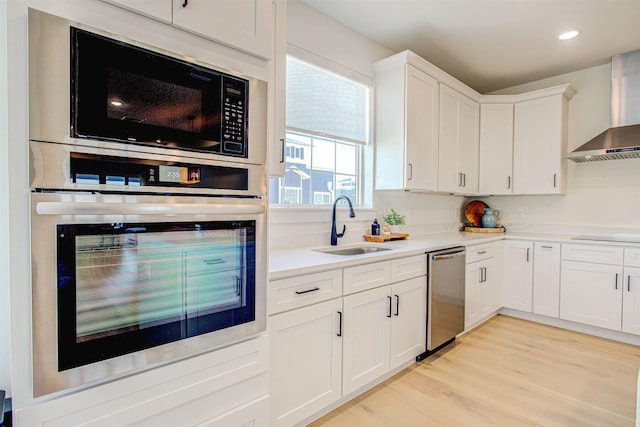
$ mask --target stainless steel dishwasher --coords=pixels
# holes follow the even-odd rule
[[[418,362],[430,354],[454,340],[456,335],[464,331],[465,287],[465,247],[455,247],[439,251],[428,253],[427,325],[427,341],[426,352],[417,357]]]

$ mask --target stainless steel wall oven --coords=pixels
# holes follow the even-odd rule
[[[48,113],[52,107],[51,98],[35,99],[32,94],[50,90],[40,86],[49,78],[41,75],[30,78],[30,168],[32,272],[33,389],[35,397],[110,380],[182,358],[189,357],[246,339],[266,330],[266,167],[264,163],[266,124],[266,97],[261,89],[265,82],[223,75],[213,96],[222,99],[208,105],[225,104],[225,81],[240,82],[241,117],[234,117],[243,130],[230,132],[223,110],[215,132],[223,138],[202,138],[207,119],[184,133],[183,125],[156,115],[150,128],[146,120],[119,128],[105,121],[98,137],[92,130],[80,136],[84,108],[107,111],[110,97],[102,97],[103,106],[86,106],[73,96],[77,76],[68,68],[67,106]],[[61,32],[65,34],[67,59],[77,42],[71,25],[62,19],[30,10],[30,36],[42,41],[50,26],[57,29],[51,39],[59,42]],[[164,144],[146,143],[140,134],[126,143],[121,136],[158,127]],[[30,69],[42,65],[42,45],[30,53]],[[185,105],[193,99],[200,106],[202,93],[181,92]],[[229,136],[225,144],[226,131],[242,139],[242,154]],[[88,78],[105,72],[83,66]],[[138,54],[140,50],[118,41],[117,45]],[[158,99],[144,101],[156,106],[170,101]],[[141,75],[162,81],[162,76],[147,75],[142,70]],[[37,68],[37,74],[46,74],[50,71]],[[103,137],[113,130],[115,137]]]

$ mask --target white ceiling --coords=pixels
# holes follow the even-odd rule
[[[411,50],[478,91],[484,93],[606,63],[615,54],[640,49],[640,0],[302,0],[307,4],[393,51]],[[557,40],[557,35],[571,29],[579,29],[582,33],[575,39],[564,42]]]

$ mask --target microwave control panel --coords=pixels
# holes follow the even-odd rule
[[[222,81],[223,86],[222,101],[222,124],[221,131],[222,153],[246,157],[246,136],[247,120],[246,107],[247,81],[232,78],[227,76],[223,76]]]

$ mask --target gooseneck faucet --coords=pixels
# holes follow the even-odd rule
[[[347,196],[342,195],[342,196],[337,197],[333,204],[332,215],[331,243],[332,247],[333,246],[337,245],[337,239],[343,237],[345,233],[346,229],[346,225],[343,225],[342,233],[337,234],[336,225],[336,206],[339,200],[343,199],[346,200],[349,206],[349,217],[354,219],[355,215],[353,208],[352,203]]]

